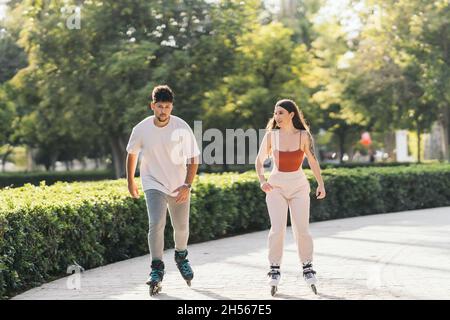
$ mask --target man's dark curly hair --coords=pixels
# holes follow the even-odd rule
[[[151,96],[151,100],[153,103],[162,102],[173,102],[174,100],[174,95],[172,90],[169,86],[165,85],[157,85],[153,90]]]

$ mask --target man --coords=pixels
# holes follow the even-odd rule
[[[193,272],[187,258],[187,246],[189,230],[190,189],[198,168],[198,157],[200,152],[191,128],[184,120],[171,114],[173,107],[174,96],[172,91],[168,86],[162,85],[153,89],[149,106],[155,114],[146,118],[134,127],[126,149],[128,153],[126,164],[128,189],[132,197],[139,198],[138,189],[134,179],[135,171],[139,152],[142,152],[140,174],[146,201],[149,220],[149,228],[148,239],[151,258],[151,271],[147,283],[150,287],[150,295],[159,293],[164,274],[163,252],[164,248],[164,231],[168,207],[174,232],[175,248],[175,259],[178,269],[189,286],[193,276]]]

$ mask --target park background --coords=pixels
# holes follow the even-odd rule
[[[449,129],[450,121],[450,2],[446,0],[364,0],[178,1],[27,1],[10,0],[0,3],[0,187],[0,296],[7,297],[64,274],[66,267],[75,261],[89,268],[147,253],[145,200],[127,198],[125,175],[126,144],[133,126],[148,115],[148,97],[155,84],[168,84],[175,92],[174,114],[192,124],[202,120],[203,129],[264,128],[278,98],[290,98],[296,101],[311,127],[329,195],[324,203],[312,202],[312,221],[450,205]],[[193,190],[192,241],[196,242],[267,228],[268,222],[263,196],[252,171],[252,163],[246,165],[202,165]],[[167,232],[167,247],[172,246],[171,233]],[[83,180],[103,180],[98,182],[67,182]],[[310,181],[315,183],[311,172],[307,171]]]

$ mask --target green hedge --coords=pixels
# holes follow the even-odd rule
[[[312,201],[312,219],[315,221],[371,214],[437,207],[450,205],[450,164],[436,164],[434,165],[412,165],[404,167],[360,168],[347,169],[343,168],[335,169],[327,169],[323,171],[327,192],[326,201]],[[315,180],[311,185],[313,192],[316,186]]]
[[[345,162],[341,163],[321,163],[321,167],[324,169],[335,168],[350,168],[371,167],[397,167],[399,166],[404,167],[409,166],[413,166],[417,165],[416,163],[396,162],[376,162],[372,163],[368,162]]]
[[[147,240],[148,225],[145,201],[142,192],[139,200],[128,197],[125,179],[116,181],[60,183],[50,186],[37,186],[28,185],[20,188],[0,190],[0,297],[4,299],[42,283],[65,275],[66,268],[75,261],[87,269],[148,253]],[[322,170],[328,194],[326,200],[317,201],[314,196],[316,184],[311,172],[306,170],[312,188],[311,220],[315,221],[371,214],[450,205],[450,165],[414,165],[406,167],[379,168],[335,169]],[[208,240],[255,230],[263,230],[270,227],[263,193],[260,189],[254,171],[241,174],[205,174],[197,176],[192,193],[190,225],[190,243]],[[166,248],[173,247],[172,232],[170,226],[166,230]]]
[[[45,181],[46,185],[51,185],[60,181],[70,182],[81,181],[96,181],[101,180],[114,179],[114,172],[107,170],[92,170],[90,171],[74,171],[52,172],[18,172],[0,173],[0,188],[9,187],[19,187],[29,183],[37,186],[40,185],[41,181]]]
[[[415,163],[395,162],[376,162],[372,163],[360,162],[345,162],[341,163],[321,163],[321,169],[340,168],[348,168],[371,167],[394,167],[401,166],[403,167],[412,165],[416,165]],[[223,165],[209,165],[201,164],[199,168],[199,172],[208,173],[240,172],[241,173],[254,169],[254,164],[246,165],[228,165],[226,171]],[[303,164],[303,167],[309,169],[307,158]]]

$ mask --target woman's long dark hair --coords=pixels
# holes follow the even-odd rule
[[[302,130],[306,130],[310,132],[309,126],[307,125],[302,112],[299,109],[295,102],[289,99],[284,99],[279,101],[278,101],[275,106],[276,107],[278,106],[283,108],[289,112],[289,113],[294,112],[294,117],[292,118],[293,124],[293,126],[297,129]],[[275,120],[275,119],[274,115],[268,122],[266,128],[268,130],[279,129],[279,128]]]

